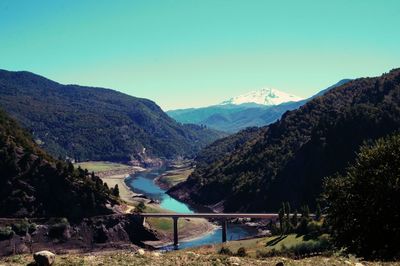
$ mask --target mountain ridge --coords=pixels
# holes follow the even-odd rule
[[[126,161],[133,160],[142,162],[154,157],[171,158],[178,156],[193,156],[200,148],[225,134],[196,125],[184,125],[176,122],[168,116],[151,100],[133,97],[111,89],[73,85],[64,85],[27,71],[15,72],[0,70],[0,105],[26,128],[30,130],[39,144],[53,155],[80,160],[109,160]]]

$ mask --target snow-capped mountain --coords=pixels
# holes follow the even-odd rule
[[[175,110],[171,110],[166,113],[180,123],[189,123],[201,125],[205,125],[211,128],[231,133],[241,130],[247,127],[268,125],[278,119],[287,111],[296,109],[312,98],[320,95],[333,88],[340,86],[350,80],[342,80],[337,83],[321,91],[310,98],[305,99],[274,89],[265,88],[260,90],[256,90],[230,99],[219,104],[200,108],[192,108]]]
[[[262,88],[264,89],[256,90],[252,91],[232,98],[228,100],[221,103],[221,105],[226,105],[230,104],[237,105],[248,103],[252,103],[269,106],[281,104],[281,103],[301,101],[303,98],[290,94],[271,88]]]

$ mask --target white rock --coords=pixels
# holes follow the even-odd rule
[[[152,252],[152,256],[155,257],[160,257],[161,255],[161,253],[157,252]]]
[[[229,261],[230,265],[240,265],[241,260],[237,257],[231,257],[229,258],[228,259],[228,263]]]
[[[144,255],[145,253],[144,249],[140,248],[141,249],[138,249],[136,253],[140,255]]]

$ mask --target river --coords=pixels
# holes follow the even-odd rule
[[[145,195],[149,198],[159,201],[162,208],[168,210],[181,213],[194,213],[195,211],[191,209],[188,205],[173,198],[168,195],[165,190],[162,189],[154,183],[154,179],[167,170],[164,167],[138,173],[129,177],[125,180],[126,184],[136,193],[140,193]],[[216,230],[204,236],[194,239],[186,241],[180,241],[179,249],[204,245],[220,243],[221,242],[222,228],[217,228]],[[228,224],[227,237],[228,240],[236,240],[248,237],[257,234],[257,230],[248,226],[239,224]],[[167,246],[163,249],[172,249],[172,246]]]

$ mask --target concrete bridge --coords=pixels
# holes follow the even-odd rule
[[[227,219],[238,218],[250,218],[269,219],[274,220],[278,219],[278,213],[194,213],[190,214],[176,213],[139,213],[134,215],[136,215],[144,218],[149,217],[164,217],[173,219],[174,241],[174,246],[177,247],[178,245],[178,218],[197,218],[216,219],[220,220],[222,228],[222,242],[227,242]]]

